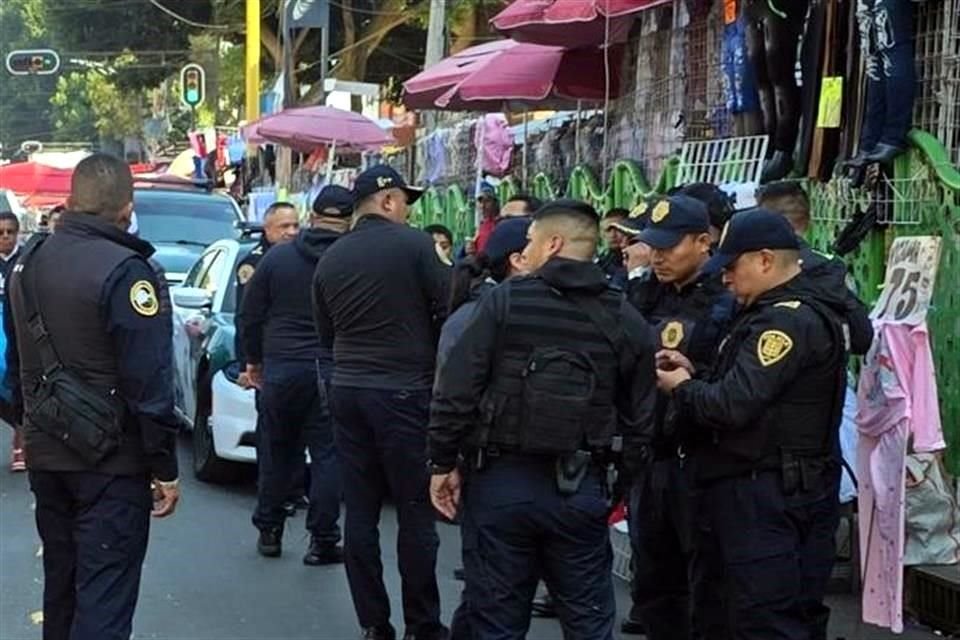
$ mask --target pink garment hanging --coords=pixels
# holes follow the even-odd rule
[[[510,132],[508,122],[503,114],[488,114],[478,119],[474,134],[474,143],[477,148],[482,147],[482,172],[486,174],[501,177],[507,174],[510,166],[514,144],[514,138]]]
[[[859,382],[857,423],[859,431],[858,460],[861,566],[863,578],[862,617],[865,622],[889,628],[899,634],[903,629],[902,611],[904,536],[905,462],[908,440],[912,434],[914,452],[933,452],[945,448],[941,425],[934,367],[926,323],[914,326],[875,320],[874,343],[865,359]]]

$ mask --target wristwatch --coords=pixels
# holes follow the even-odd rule
[[[451,473],[456,467],[455,465],[447,464],[437,464],[432,461],[428,461],[427,466],[428,470],[431,475],[445,475]]]

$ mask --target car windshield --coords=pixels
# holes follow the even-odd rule
[[[222,239],[239,237],[238,218],[234,204],[227,198],[211,194],[152,191],[137,191],[134,198],[134,206],[140,236],[153,243],[172,243],[201,246],[205,246]]]

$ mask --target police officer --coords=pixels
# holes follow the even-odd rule
[[[113,156],[93,154],[79,163],[72,174],[70,202],[55,235],[36,235],[11,279],[9,292],[16,339],[7,357],[19,374],[25,414],[24,426],[31,487],[36,497],[36,521],[44,547],[44,640],[128,640],[138,594],[141,568],[147,546],[150,515],[162,517],[173,513],[178,499],[176,440],[177,425],[173,408],[171,317],[161,310],[157,294],[159,283],[147,261],[153,247],[125,232],[132,211],[133,181],[128,165]]]
[[[622,300],[593,260],[599,236],[599,216],[591,206],[570,199],[545,204],[534,216],[524,257],[534,274],[509,280],[487,294],[436,378],[430,423],[431,497],[435,507],[448,518],[456,516],[462,499],[463,554],[471,625],[475,638],[523,638],[527,633],[537,581],[542,575],[555,601],[565,637],[611,639],[615,617],[607,523],[608,499],[602,457],[622,442],[630,467],[647,455],[655,392],[652,336],[639,314]],[[465,480],[456,465],[460,454],[471,463]]]
[[[258,552],[267,557],[281,556],[282,538],[287,511],[283,507],[303,460],[304,444],[310,452],[311,477],[307,524],[312,539],[303,563],[315,566],[342,562],[342,550],[338,545],[341,537],[338,525],[341,487],[325,384],[333,364],[329,344],[322,346],[315,327],[310,295],[317,260],[348,229],[353,200],[343,187],[328,186],[316,197],[310,228],[300,232],[293,242],[274,247],[261,260],[253,277],[248,281],[243,301],[243,330],[247,377],[261,393],[259,410],[261,416],[258,453],[259,473],[258,499],[252,522],[259,531]]]
[[[709,603],[701,601],[711,595],[697,577],[706,567],[694,564],[692,538],[694,505],[687,479],[690,463],[682,449],[682,432],[686,426],[671,409],[668,395],[658,395],[653,459],[635,474],[629,511],[631,540],[634,552],[633,610],[621,629],[627,633],[642,627],[650,640],[713,637],[704,626],[710,624]],[[645,217],[646,226],[635,239],[651,248],[652,275],[645,295],[632,301],[654,329],[659,348],[681,352],[701,370],[708,368],[735,309],[733,296],[724,286],[718,273],[708,274],[702,270],[710,256],[711,240],[708,208],[701,202],[686,195],[675,195],[651,204]],[[698,589],[695,606],[691,606],[691,589]],[[691,611],[696,634],[692,636]]]
[[[239,369],[237,383],[243,388],[255,388],[248,376],[246,369],[245,342],[243,338],[243,328],[246,322],[244,316],[243,299],[246,286],[253,275],[260,261],[273,246],[289,242],[295,238],[299,230],[299,219],[294,204],[282,201],[271,204],[264,213],[263,235],[257,245],[239,261],[236,271],[236,295],[235,334],[234,347]],[[306,469],[305,460],[296,473],[285,507],[289,515],[294,515],[298,506],[304,506],[304,490]],[[264,454],[260,452],[259,439],[262,422],[260,402],[260,393],[258,389],[255,398],[258,413],[257,424],[257,437],[258,461]],[[263,470],[258,468],[258,474]]]
[[[849,332],[851,354],[866,355],[873,340],[873,328],[867,308],[848,284],[849,276],[847,267],[842,259],[815,251],[803,239],[808,230],[811,220],[809,199],[798,181],[786,180],[766,184],[758,191],[757,198],[760,205],[784,216],[797,235],[800,246],[801,269],[825,292],[844,292],[844,320]],[[813,525],[805,545],[800,552],[804,560],[805,572],[803,581],[805,606],[811,623],[811,640],[826,640],[830,609],[823,602],[832,571],[836,550],[836,533],[840,517],[840,499],[827,499],[817,505]],[[839,495],[842,470],[842,455],[838,440],[835,452],[834,485]]]
[[[706,268],[723,268],[723,277],[742,306],[720,348],[717,362],[705,378],[691,379],[692,363],[676,352],[658,354],[659,386],[671,395],[677,409],[694,422],[698,443],[695,449],[697,482],[702,492],[701,513],[706,520],[701,528],[718,550],[726,584],[718,587],[726,596],[732,636],[739,639],[810,638],[810,612],[806,609],[803,583],[810,564],[832,563],[832,558],[801,557],[798,552],[807,544],[818,504],[836,499],[834,452],[845,389],[847,351],[841,321],[844,308],[843,291],[824,291],[800,271],[798,239],[784,217],[762,208],[735,214],[721,237],[718,252]]]
[[[237,383],[247,388],[251,386],[246,373],[246,359],[243,351],[244,343],[242,336],[242,301],[246,285],[252,277],[259,262],[270,248],[276,245],[292,241],[296,237],[299,230],[299,220],[295,206],[287,202],[275,202],[268,207],[264,214],[263,234],[259,242],[238,264],[236,271],[236,308],[239,310],[235,318],[235,354],[238,360],[241,373]]]
[[[449,268],[439,261],[431,236],[406,225],[409,207],[423,192],[408,186],[394,169],[381,164],[358,175],[354,189],[356,220],[353,230],[332,246],[318,261],[314,290],[315,317],[320,335],[334,335],[334,371],[330,395],[344,485],[346,510],[344,552],[351,593],[361,627],[369,640],[393,640],[396,632],[390,623],[390,606],[382,576],[378,530],[381,507],[389,491],[395,502],[399,527],[397,545],[407,639],[432,640],[445,637],[447,631],[440,623],[439,593],[435,571],[439,542],[435,528],[435,515],[429,503],[425,445],[438,330],[445,306]]]

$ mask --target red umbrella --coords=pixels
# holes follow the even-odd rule
[[[7,189],[25,198],[25,204],[33,205],[40,202],[55,201],[59,202],[65,200],[70,193],[72,169],[62,169],[34,162],[22,162],[0,166],[0,188]]]
[[[258,139],[279,144],[304,152],[309,153],[319,146],[335,144],[340,147],[359,149],[377,149],[392,142],[392,137],[385,133],[377,123],[361,114],[325,106],[308,107],[288,109],[267,117],[245,128],[251,135],[246,140]]]
[[[578,101],[601,102],[608,97],[617,97],[621,91],[620,74],[623,50],[617,46],[609,51],[610,75],[608,88],[606,80],[605,52],[599,49],[569,50],[559,47],[519,43],[512,40],[500,40],[466,49],[441,61],[405,82],[404,104],[410,108],[493,111],[503,110],[504,103],[516,103],[539,107],[564,107],[573,105]]]
[[[626,40],[635,13],[660,5],[669,4],[673,0],[515,0],[509,6],[492,18],[491,22],[496,29],[517,41],[569,47],[595,46],[607,42],[622,42]]]

